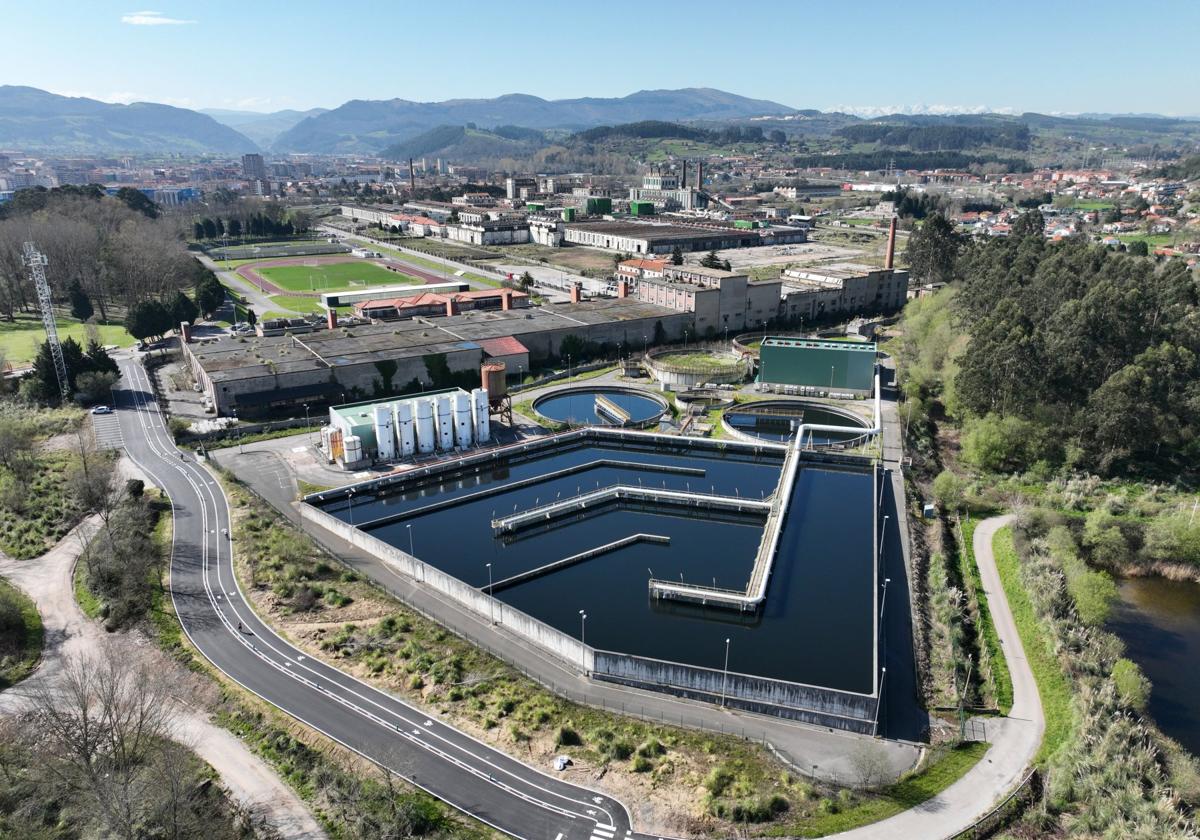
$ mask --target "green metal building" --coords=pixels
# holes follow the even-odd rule
[[[630,215],[635,216],[649,216],[655,214],[655,208],[653,202],[647,201],[639,201],[635,200],[629,202]]]
[[[586,200],[585,208],[587,215],[599,215],[610,214],[612,211],[612,202],[611,198],[605,197],[588,197]]]
[[[877,346],[874,342],[863,342],[800,338],[768,337],[761,343],[759,381],[766,384],[808,386],[827,390],[869,393],[873,390]]]
[[[576,213],[576,208],[571,207],[562,208],[561,217],[564,221],[571,222],[575,221]]]

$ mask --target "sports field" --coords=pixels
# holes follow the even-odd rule
[[[343,290],[357,287],[414,284],[422,283],[419,279],[402,273],[391,271],[369,262],[357,260],[350,262],[338,262],[312,266],[296,265],[256,268],[256,272],[269,282],[284,290],[298,292]]]
[[[0,353],[5,363],[17,365],[34,360],[38,346],[45,341],[45,335],[40,318],[18,314],[14,322],[0,321]],[[97,329],[100,342],[125,347],[133,344],[134,340],[120,324],[110,325],[99,325]],[[60,341],[72,337],[84,347],[87,343],[87,331],[85,325],[73,319],[57,318],[57,329]]]

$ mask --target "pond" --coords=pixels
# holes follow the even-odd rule
[[[1148,710],[1163,732],[1180,742],[1195,755],[1200,755],[1200,670],[1195,666],[1200,660],[1200,585],[1157,578],[1130,578],[1119,582],[1120,598],[1107,627],[1125,642],[1128,657],[1137,663],[1152,683],[1153,688]]]

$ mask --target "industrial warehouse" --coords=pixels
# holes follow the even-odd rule
[[[250,417],[315,402],[334,403],[476,382],[490,341],[512,339],[497,350],[505,355],[526,353],[531,365],[560,357],[564,341],[577,341],[599,347],[638,349],[653,341],[680,340],[694,321],[688,313],[623,298],[583,300],[507,310],[477,310],[439,317],[418,317],[394,322],[319,330],[308,334],[226,338],[206,343],[182,343],[183,351],[191,372],[216,414]]]

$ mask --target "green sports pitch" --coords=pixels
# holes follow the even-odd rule
[[[355,261],[311,266],[298,265],[256,269],[265,279],[282,289],[290,291],[339,291],[365,287],[410,284],[421,284],[420,279],[401,273],[388,270],[370,262]]]

